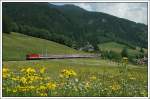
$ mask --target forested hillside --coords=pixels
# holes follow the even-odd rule
[[[90,12],[83,9],[79,7],[72,5],[67,5],[59,6],[53,5],[49,3],[3,3],[3,25],[3,32],[7,32],[5,26],[8,21],[12,24],[11,27],[10,31],[13,31],[36,37],[47,39],[53,41],[78,49],[82,47],[87,44],[87,43],[92,45],[95,49],[97,49],[97,45],[105,42],[112,41],[113,41],[125,44],[134,47],[138,46],[141,47],[147,48],[148,43],[147,30],[147,25],[130,21],[126,19],[119,18],[111,15],[99,12]]]

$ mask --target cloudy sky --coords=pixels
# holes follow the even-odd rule
[[[112,15],[117,16],[121,18],[125,18],[136,22],[147,24],[147,3],[52,3],[56,5],[72,4],[77,5],[75,6],[80,6],[80,7],[85,9],[89,11],[104,12]]]

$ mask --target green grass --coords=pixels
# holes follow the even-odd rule
[[[139,50],[133,49],[125,45],[114,42],[106,42],[108,43],[99,44],[99,48],[103,51],[111,51],[109,50],[119,53],[121,53],[122,49],[126,47],[128,50],[128,54],[131,56],[135,56],[135,55],[140,53]]]
[[[19,68],[30,67],[28,66],[39,68],[43,66],[46,67],[49,74],[55,77],[58,73],[61,70],[65,68],[71,68],[75,70],[79,73],[95,73],[96,72],[103,73],[104,71],[109,73],[113,75],[117,74],[118,70],[118,63],[112,62],[108,61],[110,60],[94,59],[61,59],[59,60],[55,59],[53,60],[43,60],[27,61],[4,61],[3,63],[3,67],[8,67],[13,70],[18,71],[21,69]],[[146,80],[147,76],[147,67],[144,65],[137,65],[129,64],[129,69],[131,72],[138,71],[138,73],[143,75]],[[83,74],[79,74],[81,75]]]
[[[50,54],[69,54],[82,53],[84,52],[78,51],[76,50],[68,47],[64,45],[59,44],[54,42],[42,39],[29,36],[24,35],[22,34],[16,33],[12,32],[14,33],[8,34],[3,33],[3,60],[25,60],[25,58],[26,54],[31,53],[38,53],[43,54],[41,53],[46,53],[46,49],[47,49],[47,53]]]
[[[16,61],[3,61],[3,68],[9,68],[10,72],[8,73],[15,73],[15,75],[18,75],[22,77],[26,77],[25,75],[19,74],[21,70],[29,67],[37,70],[37,74],[40,68],[45,67],[46,69],[46,73],[41,77],[51,77],[50,81],[56,83],[58,87],[54,90],[45,91],[41,91],[41,93],[45,93],[46,92],[48,96],[147,96],[147,92],[148,70],[147,66],[143,65],[138,65],[128,64],[127,67],[128,65],[127,74],[136,79],[133,79],[127,76],[125,76],[125,74],[120,72],[120,70],[118,66],[122,66],[121,63],[117,63],[106,60],[98,59],[63,59],[57,60],[59,59],[55,59],[53,60],[48,60]],[[22,86],[29,86],[28,84],[24,85],[20,84],[21,80],[17,81],[13,81],[10,77],[9,79],[3,79],[3,91],[3,96],[41,96],[37,93],[36,92],[37,90],[41,84],[41,82],[44,87],[46,82],[50,80],[43,82],[39,80],[40,81],[34,81],[32,85],[36,87],[36,90],[29,91],[24,93],[20,92],[15,93],[14,91],[18,84]],[[77,74],[78,75],[74,78],[66,79],[61,79],[59,76],[61,72],[64,69],[68,70],[70,69],[74,70]],[[90,78],[92,75],[96,76],[96,80],[91,82]],[[116,85],[120,86],[119,90],[114,90],[114,89],[110,87],[113,86],[117,89]],[[90,88],[86,89],[87,84],[85,83],[89,83]],[[83,90],[77,89],[75,90],[76,87],[79,87]],[[11,91],[7,91],[8,88]],[[116,84],[114,86],[114,83],[118,83]],[[75,81],[78,79],[78,82]],[[63,86],[59,85],[63,84]]]

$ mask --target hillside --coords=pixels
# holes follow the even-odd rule
[[[101,50],[104,51],[113,51],[117,53],[122,53],[120,52],[124,49],[122,48],[127,48],[129,56],[135,56],[141,53],[140,50],[141,49],[134,49],[126,45],[114,42],[109,42],[101,44],[98,45]],[[145,48],[144,50],[145,54],[147,51]]]
[[[38,53],[42,54],[42,50],[44,54],[46,53],[46,49],[47,49],[47,53],[50,54],[69,54],[82,53],[84,52],[78,51],[77,51],[74,49],[68,47],[64,45],[59,44],[54,42],[42,39],[29,36],[28,36],[21,34],[17,33],[7,34],[3,33],[3,60],[24,60],[26,55],[26,54],[33,53]]]
[[[77,6],[71,5],[56,6],[49,3],[4,3],[2,4],[3,8],[3,17],[8,16],[13,22],[15,29],[12,29],[15,31],[36,37],[38,37],[50,40],[78,49],[83,46],[88,42],[94,46],[94,47],[98,44],[110,41],[121,42],[129,45],[129,44],[136,47],[137,46],[147,48],[148,43],[147,32],[147,25],[146,25],[139,23],[134,22],[129,20],[120,18],[107,14],[99,12],[90,12],[83,9]]]

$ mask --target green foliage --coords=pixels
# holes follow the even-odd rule
[[[12,31],[15,32],[19,31],[19,29],[18,25],[14,22],[12,24]]]
[[[136,63],[136,59],[143,58],[145,55],[147,58],[147,54],[146,51],[147,53],[146,49],[143,49],[145,53],[141,53],[140,50],[132,48],[131,47],[126,45],[125,43],[125,45],[121,43],[122,44],[115,42],[105,42],[107,43],[100,44],[98,45],[100,50],[100,54],[101,53],[103,58],[108,59],[107,55],[108,56],[109,56],[109,52],[112,51],[118,55],[118,61],[120,61],[120,60],[122,56],[121,54],[124,48],[125,49],[126,48],[127,49],[129,62]],[[116,58],[112,60],[117,60]]]
[[[8,33],[9,35],[11,31],[12,33],[12,20],[7,16],[3,15],[2,20],[2,32],[4,33]]]
[[[144,53],[144,50],[141,46],[140,51],[142,53]]]
[[[144,54],[142,53],[140,53],[136,55],[136,59],[140,59],[144,57]]]
[[[122,49],[121,54],[122,57],[128,57],[128,49],[126,47]]]
[[[44,29],[40,29],[26,25],[19,25],[19,32],[21,33],[35,37],[36,37],[49,40],[54,41],[58,43],[66,45],[70,47],[72,46],[72,40],[67,37],[64,37],[66,36],[59,34],[61,35],[52,33],[51,34],[48,30]]]
[[[112,61],[116,61],[119,62],[121,58],[121,55],[120,54],[110,50],[111,51],[101,51],[101,57],[105,59],[108,59]]]
[[[102,52],[103,51],[108,51],[106,50],[110,51],[111,50],[121,55],[120,52],[121,54],[122,49],[127,48],[128,50],[128,57],[136,58],[136,55],[142,53],[138,51],[140,50],[138,50],[134,48],[130,48],[132,47],[125,45],[127,44],[117,43],[119,42],[114,42],[110,41],[112,42],[106,42],[98,45]]]

